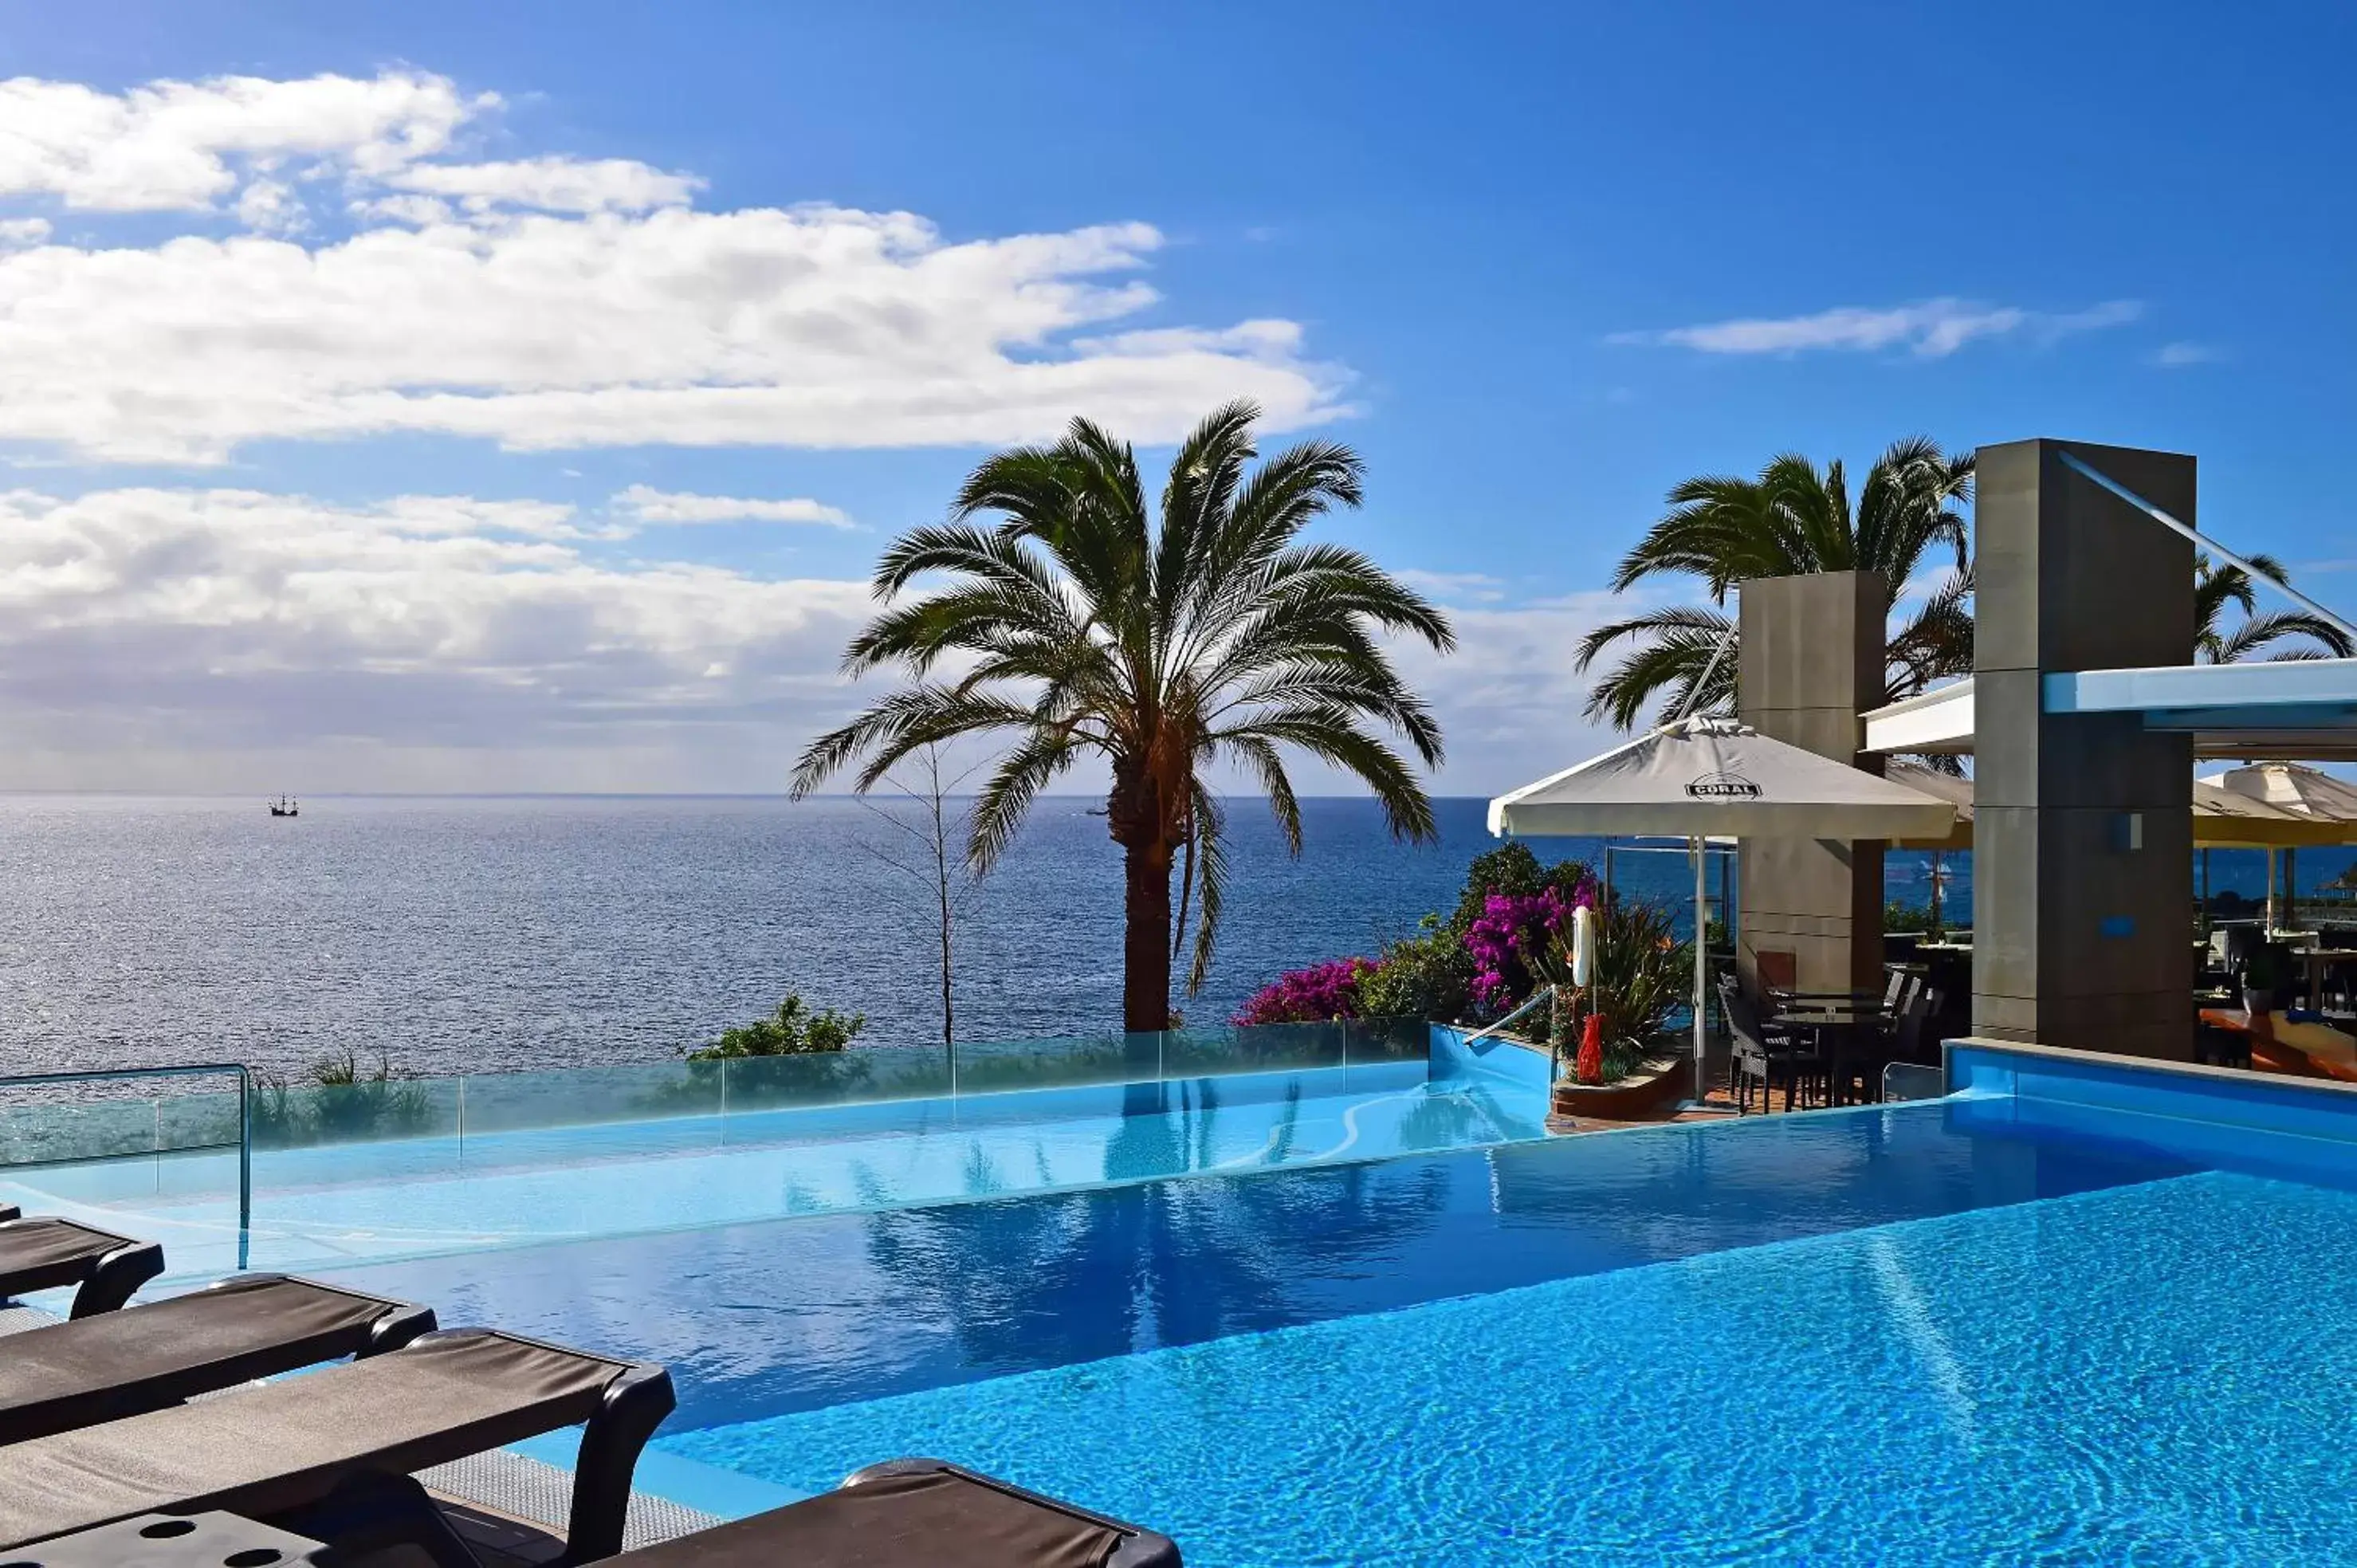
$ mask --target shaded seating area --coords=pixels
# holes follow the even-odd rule
[[[1942,993],[1911,970],[1893,965],[1883,993],[1797,992],[1763,988],[1756,993],[1730,971],[1718,978],[1719,1000],[1730,1039],[1729,1092],[1738,1114],[1749,1114],[1755,1088],[1763,1112],[1772,1109],[1775,1091],[1781,1087],[1785,1110],[1878,1102],[1885,1069],[1896,1062],[1932,1067],[1939,1060],[1939,1037],[1934,1026],[1944,1002]]]
[[[619,1561],[661,1568],[794,1563],[802,1568],[893,1568],[954,1563],[978,1568],[1178,1568],[1179,1549],[1165,1536],[935,1460],[890,1460],[858,1471],[834,1492],[624,1553],[625,1529],[639,1456],[676,1401],[665,1369],[479,1327],[436,1331],[430,1309],[296,1278],[244,1275],[180,1297],[87,1314],[0,1339],[0,1559],[10,1568],[214,1568],[214,1564],[427,1563],[444,1568]],[[575,1426],[582,1429],[563,1538],[524,1529],[488,1544],[415,1477],[421,1472]],[[64,1222],[14,1219],[0,1225],[26,1235],[16,1276],[51,1289],[102,1276],[102,1259],[131,1257],[150,1279],[162,1269],[160,1248]],[[252,1380],[311,1366],[302,1377]]]

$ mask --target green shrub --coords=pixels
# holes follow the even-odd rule
[[[725,1030],[713,1044],[686,1052],[686,1058],[693,1062],[840,1052],[866,1027],[865,1014],[843,1015],[829,1007],[813,1014],[796,993],[780,1003],[773,1014],[746,1026]]]
[[[321,1057],[304,1070],[301,1087],[290,1082],[285,1076],[262,1069],[253,1075],[253,1111],[254,1140],[258,1145],[281,1147],[415,1135],[432,1131],[436,1118],[432,1096],[425,1086],[404,1079],[381,1052],[373,1067],[361,1068],[355,1053],[348,1049],[339,1056]]]
[[[1358,990],[1362,1015],[1369,1017],[1412,1017],[1449,1022],[1464,1015],[1469,1004],[1474,966],[1460,934],[1444,925],[1437,915],[1428,915],[1420,922],[1418,935],[1392,942],[1384,948],[1375,969],[1359,979]]]
[[[1883,930],[1887,933],[1931,932],[1934,929],[1928,906],[1917,906],[1897,898],[1886,902],[1883,913]]]

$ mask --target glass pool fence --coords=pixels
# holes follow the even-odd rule
[[[698,1061],[683,1059],[555,1070],[436,1077],[375,1076],[361,1062],[355,1081],[325,1083],[255,1071],[252,1091],[252,1148],[275,1150],[407,1139],[481,1137],[567,1127],[765,1113],[807,1107],[904,1101],[947,1101],[1019,1090],[1188,1079],[1422,1060],[1429,1050],[1424,1022],[1404,1018],[1094,1036],[927,1047],[859,1047],[831,1053]],[[240,1095],[210,1079],[136,1090],[53,1080],[0,1078],[0,1167],[162,1155],[240,1144]]]

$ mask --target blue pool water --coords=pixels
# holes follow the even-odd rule
[[[1197,1568],[1626,1562],[1691,1563],[2283,1563],[2345,1561],[2357,1544],[2342,1450],[2357,1417],[2357,1340],[2339,1305],[2357,1203],[2349,1194],[2212,1173],[1806,1239],[782,1416],[673,1438],[673,1452],[813,1490],[883,1453],[945,1455],[1172,1533]],[[2281,1333],[2287,1311],[2311,1332]]]
[[[249,1262],[253,1268],[316,1270],[364,1260],[422,1256],[774,1219],[903,1208],[1202,1173],[1352,1161],[1544,1137],[1544,1059],[1531,1056],[1520,1078],[1469,1059],[1414,1059],[1175,1079],[544,1128],[463,1138],[430,1137],[258,1153]],[[237,1267],[234,1154],[212,1152],[25,1169],[0,1177],[0,1197],[163,1240],[175,1281],[211,1278]]]
[[[484,1322],[644,1356],[673,1367],[683,1401],[673,1430],[711,1426],[1652,1264],[1714,1252],[2181,1175],[2197,1167],[2166,1154],[1979,1130],[1938,1103],[1586,1137],[1342,1166],[1138,1185],[933,1208],[831,1216],[368,1267],[338,1277],[440,1306],[445,1322]]]
[[[1992,1097],[1609,1134],[1340,1166],[1193,1179],[662,1235],[377,1266],[344,1277],[442,1304],[446,1321],[482,1320],[668,1361],[683,1392],[657,1462],[807,1493],[882,1456],[926,1453],[974,1465],[1176,1535],[1195,1568],[1561,1562],[2279,1563],[2357,1555],[2357,1519],[2337,1477],[2357,1404],[2357,1342],[2346,1301],[2357,1206],[2349,1164],[2246,1133],[2222,1169],[2212,1132],[2158,1116],[2068,1114]]]

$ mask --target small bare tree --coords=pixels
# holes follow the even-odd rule
[[[946,1049],[954,1044],[954,927],[979,887],[983,875],[971,868],[964,849],[971,832],[971,804],[959,805],[956,793],[980,765],[952,773],[938,745],[921,746],[902,767],[881,780],[899,799],[885,803],[866,793],[856,797],[874,816],[894,828],[899,837],[886,843],[863,843],[862,847],[881,863],[925,885],[937,921],[942,1036]]]

